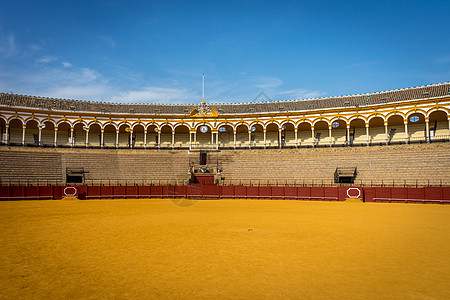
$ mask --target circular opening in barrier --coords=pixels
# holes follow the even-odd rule
[[[63,192],[64,194],[64,196],[72,197],[76,195],[77,193],[77,189],[74,187],[65,187]]]
[[[347,192],[347,196],[350,198],[355,199],[360,198],[361,194],[361,190],[358,188],[348,188]]]

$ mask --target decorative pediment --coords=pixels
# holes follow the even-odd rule
[[[218,115],[217,111],[212,108],[210,108],[208,104],[207,105],[204,99],[203,99],[200,105],[196,108],[191,111],[190,116],[193,117],[217,117]]]

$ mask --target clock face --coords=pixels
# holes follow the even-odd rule
[[[205,133],[208,131],[208,127],[204,125],[200,127],[200,132]]]

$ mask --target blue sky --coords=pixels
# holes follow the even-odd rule
[[[201,77],[205,73],[205,97],[208,102],[248,102],[266,99],[257,97],[262,92],[272,100],[302,99],[373,92],[450,81],[450,4],[449,0],[435,1],[326,1],[131,1],[107,0],[49,1],[1,0],[0,5],[0,91],[32,95],[87,100],[133,103],[199,103],[201,99]]]

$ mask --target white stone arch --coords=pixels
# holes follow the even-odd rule
[[[128,127],[132,128],[132,124],[130,122],[126,121],[127,122],[122,121],[118,123],[117,128],[119,128],[124,125],[128,126]]]
[[[136,127],[141,126],[144,130],[145,132],[145,126],[141,121],[140,123],[136,122],[134,123],[129,127],[133,130],[133,132]]]
[[[303,120],[298,120],[295,124],[295,128],[297,128],[298,130],[298,128],[301,124],[306,123],[310,125],[311,126],[313,126],[313,122],[309,119],[301,119]]]
[[[236,131],[238,127],[241,126],[245,126],[247,129],[248,132],[251,128],[251,125],[249,123],[245,122],[240,122],[236,124],[235,129]]]
[[[118,126],[115,122],[106,121],[108,122],[104,122],[101,127],[102,130],[105,130],[105,127],[109,125],[111,125],[116,129],[114,130],[118,130],[119,127]]]
[[[24,122],[25,126],[28,122],[33,121],[37,122],[38,126],[41,124],[40,119],[35,117],[29,116],[31,117],[29,117],[24,120]]]
[[[24,123],[24,118],[20,116],[12,116],[8,118],[7,123],[7,124],[11,124],[9,123],[13,120],[19,120],[22,124],[22,126],[25,122]]]
[[[189,124],[185,122],[186,123],[176,123],[173,127],[174,130],[179,127],[182,126],[187,127],[188,130],[191,130],[192,129],[190,125]]]
[[[446,139],[450,134],[450,116],[447,110],[443,108],[434,108],[429,111],[426,118],[428,120],[429,124],[430,139]]]
[[[189,147],[190,134],[191,130],[191,129],[188,123],[177,123],[173,125],[174,139],[174,147],[176,148]]]
[[[318,122],[323,122],[327,123],[328,126],[332,125],[331,124],[330,120],[329,120],[326,118],[317,118],[313,120],[312,125],[313,126],[315,127]]]
[[[392,111],[394,112],[389,112],[386,116],[386,121],[389,121],[390,118],[395,116],[399,116],[403,118],[404,121],[406,118],[406,114],[404,112],[398,111]]]
[[[442,111],[446,113],[448,118],[449,115],[450,117],[450,110],[444,107],[434,107],[432,108],[426,112],[425,117],[430,117],[431,114],[437,111]]]
[[[103,124],[100,122],[96,121],[92,121],[88,123],[87,123],[86,127],[90,129],[91,126],[94,125],[99,125],[101,130],[102,128],[103,130]]]
[[[264,122],[258,121],[252,121],[247,124],[249,124],[249,128],[250,128],[255,125],[260,125],[264,128],[262,129],[266,128],[264,126]]]
[[[144,125],[145,132],[146,131],[148,131],[149,127],[154,126],[155,126],[158,131],[160,130],[159,124],[158,123],[154,123],[150,122]]]
[[[114,122],[107,121],[102,124],[101,130],[103,137],[103,142],[102,146],[107,147],[115,147],[116,145],[116,133],[118,130],[117,124]],[[112,130],[107,130],[112,126]]]
[[[270,120],[264,123],[264,130],[267,130],[267,127],[272,124],[276,125],[278,130],[280,127],[281,129],[281,125],[279,121],[275,120]]]
[[[48,122],[53,124],[54,127],[58,126],[57,125],[56,121],[54,119],[50,118],[44,118],[46,119],[42,119],[41,122],[42,126],[44,126],[44,123]]]
[[[56,121],[55,127],[59,127],[61,124],[65,123],[69,124],[67,125],[72,128],[72,124],[73,124],[70,120],[66,119],[58,119],[60,120]]]
[[[73,140],[72,142],[74,146],[81,146],[86,145],[86,138],[87,140],[86,134],[88,131],[88,127],[87,123],[83,120],[78,120],[77,118],[72,124],[71,130],[72,128],[73,130]]]
[[[89,123],[83,120],[76,120],[72,123],[71,127],[72,125],[72,129],[73,127],[74,129],[77,124],[81,124],[83,125],[83,129],[85,130],[90,127],[89,126],[88,123],[89,125]]]
[[[195,129],[196,132],[199,128],[200,127],[204,125],[208,127],[210,127],[208,128],[212,131],[213,130],[213,126],[207,122],[201,122],[197,124],[196,124],[193,129]]]
[[[362,120],[365,124],[368,124],[368,117],[364,115],[354,115],[349,118],[348,119],[348,124],[351,124],[351,122],[358,119]]]
[[[384,121],[382,122],[386,122],[387,120],[386,116],[384,114],[376,113],[378,114],[374,114],[370,115],[367,119],[367,121],[369,124],[371,120],[375,118],[380,118]]]
[[[173,124],[169,122],[165,123],[160,124],[160,125],[159,129],[161,130],[162,128],[166,126],[170,127],[172,132],[173,132],[175,128]]]
[[[404,119],[409,119],[410,116],[414,114],[419,114],[423,115],[424,118],[427,117],[427,112],[421,109],[414,109],[416,110],[411,110],[406,113]]]
[[[292,124],[295,130],[296,126],[296,122],[294,120],[288,119],[290,120],[284,120],[280,123],[280,127],[282,127],[284,125],[288,124]]]
[[[341,116],[336,116],[330,119],[330,123],[328,124],[331,124],[336,121],[341,121],[345,122],[345,123],[347,127],[350,123],[349,118]]]

